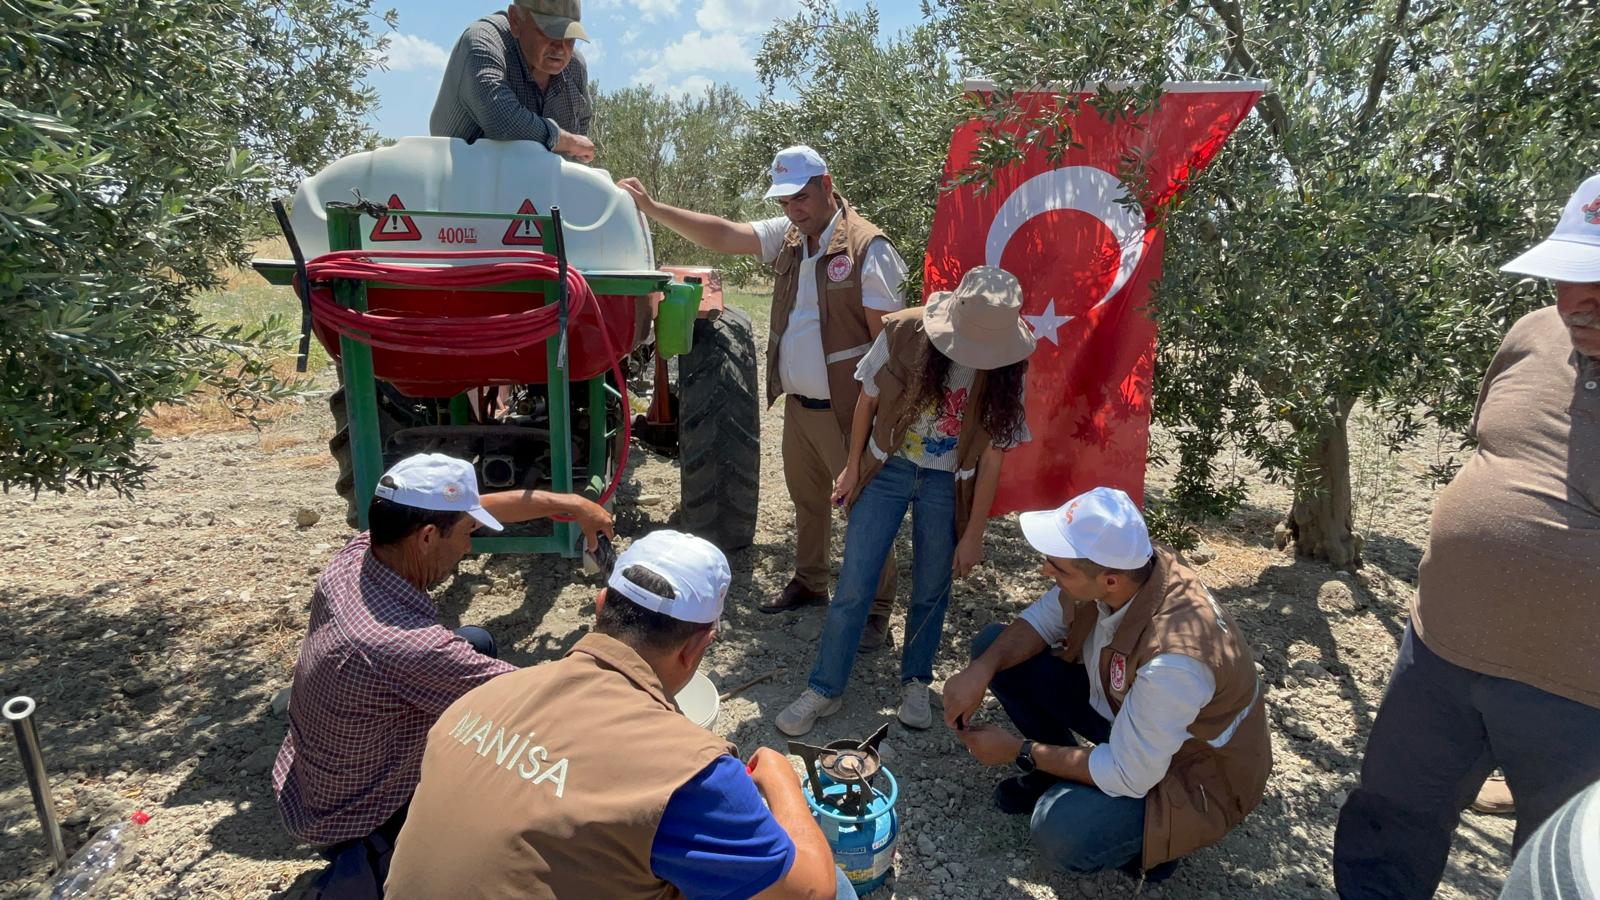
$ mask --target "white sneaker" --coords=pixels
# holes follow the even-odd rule
[[[827,698],[808,688],[802,695],[782,711],[775,720],[776,727],[785,734],[797,737],[808,733],[813,727],[818,719],[835,714],[842,706],[842,698]]]
[[[905,685],[902,702],[897,712],[897,718],[906,726],[915,729],[926,729],[932,726],[933,720],[930,704],[930,687],[916,680]]]

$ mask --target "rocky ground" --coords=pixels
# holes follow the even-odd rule
[[[331,425],[320,397],[261,429],[168,436],[149,447],[157,468],[134,503],[108,494],[2,498],[0,510],[11,524],[0,538],[0,604],[10,637],[0,643],[0,697],[26,692],[39,701],[38,725],[70,848],[137,808],[153,814],[142,851],[111,894],[129,897],[293,897],[321,862],[312,851],[287,837],[278,822],[267,776],[286,724],[278,694],[289,682],[313,582],[326,559],[349,537],[325,445]],[[1002,816],[989,805],[990,786],[1006,772],[981,770],[942,725],[921,734],[893,728],[889,764],[901,782],[899,857],[894,897],[1332,897],[1331,848],[1336,811],[1351,786],[1404,622],[1434,494],[1415,478],[1435,456],[1432,445],[1392,458],[1357,437],[1358,473],[1369,564],[1353,576],[1273,549],[1272,528],[1287,499],[1281,489],[1257,482],[1245,510],[1204,534],[1202,574],[1249,635],[1268,682],[1276,766],[1264,804],[1222,844],[1192,855],[1165,883],[1141,886],[1117,872],[1084,878],[1047,873],[1032,862],[1025,819]],[[754,603],[782,587],[791,571],[790,512],[777,455],[780,419],[767,414],[759,533],[755,546],[732,556],[735,579],[724,635],[708,656],[707,669],[724,689],[777,669],[777,674],[724,703],[715,728],[745,749],[784,743],[770,720],[802,687],[823,612],[760,615]],[[505,657],[524,666],[559,656],[587,627],[598,582],[564,560],[504,557],[469,559],[437,595],[445,622],[483,624],[497,635]],[[955,589],[938,670],[941,678],[958,671],[971,637],[988,622],[1007,621],[1046,586],[1012,516],[991,525],[986,563]],[[50,870],[14,752],[0,749],[0,896],[26,896]],[[1458,833],[1440,898],[1493,897],[1507,865],[1510,821],[1467,814]],[[811,734],[819,741],[865,735],[891,716],[898,699],[896,655],[883,652],[859,664],[844,710]],[[678,502],[674,464],[640,450],[619,504],[619,532],[633,536],[670,521]],[[908,552],[901,557],[903,593],[910,586]],[[1158,491],[1170,474],[1154,470],[1150,484]]]

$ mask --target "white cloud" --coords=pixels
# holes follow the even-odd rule
[[[798,0],[704,0],[694,16],[700,28],[713,32],[726,31],[750,34],[767,31],[775,19],[791,16],[800,9]]]
[[[680,98],[699,95],[704,93],[716,83],[704,75],[689,75],[676,82],[664,85],[655,85],[661,93]]]
[[[634,4],[642,18],[646,21],[656,21],[666,18],[675,17],[678,13],[680,0],[635,0]]]
[[[389,46],[384,55],[387,68],[392,71],[443,71],[449,59],[449,52],[437,44],[420,36],[398,33],[390,36]]]
[[[601,61],[605,56],[604,46],[600,42],[590,41],[582,44],[579,52],[587,64],[592,65]]]
[[[640,35],[640,30],[630,28],[623,33],[621,37],[621,42],[625,45],[631,45],[637,40]]]
[[[739,36],[731,33],[706,33],[699,31],[690,31],[654,55],[656,62],[636,73],[632,80],[634,84],[651,85],[664,89],[687,81],[677,76],[710,72],[737,74],[754,73],[756,69],[753,57]]]

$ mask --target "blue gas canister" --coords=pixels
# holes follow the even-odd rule
[[[877,746],[887,734],[887,723],[866,741],[840,740],[818,748],[790,741],[789,752],[803,759],[808,777],[804,792],[813,815],[832,849],[834,859],[858,893],[864,895],[883,885],[893,868],[899,827],[895,808],[898,798],[898,783],[890,771],[882,765]]]

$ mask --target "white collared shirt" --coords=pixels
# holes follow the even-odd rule
[[[1128,609],[1128,604],[1113,613],[1097,600],[1099,616],[1081,651],[1088,677],[1091,707],[1112,725],[1109,739],[1091,750],[1089,757],[1090,776],[1099,789],[1111,796],[1142,797],[1166,776],[1173,755],[1190,736],[1189,728],[1215,693],[1215,677],[1209,668],[1196,658],[1174,653],[1158,654],[1132,674],[1132,685],[1117,714],[1113,715],[1105,694],[1098,663],[1102,649],[1109,644]],[[1020,614],[1051,647],[1061,645],[1068,636],[1058,588],[1053,588]],[[1231,737],[1232,729],[1211,743],[1219,747]]]
[[[802,257],[797,277],[797,296],[779,346],[779,374],[784,392],[816,399],[832,399],[828,382],[817,292],[816,265],[830,243],[843,211],[842,207],[818,238],[816,253],[809,253],[809,244],[802,244]],[[887,240],[872,240],[861,260],[856,261],[860,270],[862,303],[865,308],[890,312],[903,308],[903,285],[907,270],[904,262]],[[782,250],[784,237],[791,224],[786,216],[750,222],[761,243],[761,259],[770,265]]]

